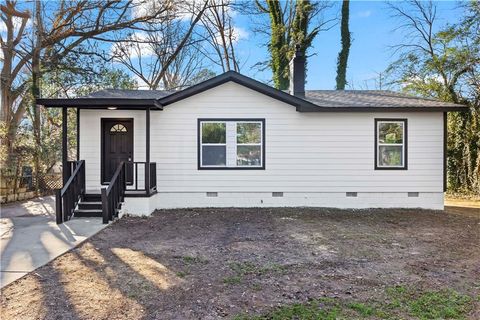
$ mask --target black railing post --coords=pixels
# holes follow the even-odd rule
[[[106,192],[107,191],[106,188],[102,188],[101,191],[102,209],[102,220],[103,224],[108,224],[109,220],[108,205],[108,200]]]
[[[63,223],[62,208],[62,202],[61,189],[56,189],[55,192],[55,201],[56,219],[56,223],[59,224]]]
[[[150,193],[150,164],[151,163],[147,162],[145,164],[145,183],[144,181],[145,186],[145,190],[147,195],[151,194]]]

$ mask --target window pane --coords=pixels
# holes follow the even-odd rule
[[[238,124],[237,122],[237,143],[241,144],[260,143],[261,143],[261,123],[243,123],[239,122]]]
[[[237,145],[237,165],[240,166],[260,166],[261,164],[261,146],[243,146],[239,145],[238,147]]]
[[[379,123],[379,143],[403,143],[403,123]]]
[[[379,149],[379,166],[403,166],[402,155],[402,146],[380,146]]]
[[[225,143],[226,139],[226,125],[223,121],[223,123],[202,123],[202,143]]]
[[[225,166],[226,164],[226,147],[224,146],[202,146],[202,165],[207,166]]]

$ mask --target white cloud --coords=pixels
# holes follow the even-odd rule
[[[137,89],[142,90],[148,90],[150,89],[148,85],[144,82],[142,78],[137,75],[132,76],[137,83]]]
[[[241,27],[235,26],[234,25],[234,29],[233,34],[236,42],[238,42],[240,40],[245,40],[249,38],[249,32],[245,29]]]
[[[21,25],[23,19],[19,17],[13,17],[12,22],[13,20],[14,32],[14,36],[17,33]],[[3,37],[4,33],[6,36],[7,28],[6,23],[2,20],[0,20],[0,32],[2,35]],[[28,30],[32,25],[31,19],[28,19],[27,24],[26,22],[25,30]]]
[[[132,59],[142,57],[150,57],[155,55],[154,49],[153,49],[151,44],[147,33],[143,32],[135,32],[125,41],[121,41],[114,44],[111,48],[111,53],[115,58],[115,56],[126,55]]]
[[[238,41],[248,39],[249,35],[248,31],[240,27],[234,26],[233,25],[232,35],[232,39],[234,44],[236,44]],[[217,43],[221,44],[222,42],[221,36],[220,33],[217,33],[215,37]],[[228,40],[229,35],[227,29],[226,32],[226,37]]]
[[[366,18],[371,16],[372,12],[371,10],[364,10],[366,11],[361,11],[357,13],[357,16],[362,18]]]

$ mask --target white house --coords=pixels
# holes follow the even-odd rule
[[[67,108],[76,108],[78,116],[78,160],[68,165],[66,151],[63,159],[65,169],[64,188],[57,193],[57,210],[59,223],[75,215],[103,215],[107,223],[120,209],[128,214],[147,215],[160,208],[211,207],[260,207],[305,206],[346,208],[411,207],[443,209],[445,181],[446,112],[466,110],[464,106],[410,96],[388,91],[366,91],[304,90],[304,58],[297,54],[292,62],[291,89],[284,92],[234,72],[228,72],[181,91],[104,90],[84,97],[72,99],[38,99],[38,105],[63,108],[65,132]]]

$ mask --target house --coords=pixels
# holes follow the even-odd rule
[[[280,91],[235,72],[228,72],[181,91],[105,90],[74,99],[39,99],[38,104],[47,107],[63,108],[64,134],[67,129],[67,108],[75,108],[77,112],[78,160],[68,163],[66,136],[63,140],[64,188],[57,193],[57,223],[77,215],[103,215],[106,223],[119,212],[147,215],[160,208],[199,207],[256,207],[303,206],[350,208],[391,207],[411,207],[443,209],[446,163],[446,113],[466,110],[465,106],[409,96],[389,91],[352,90],[305,90],[305,58],[297,53],[291,63],[291,82],[289,92]]]

